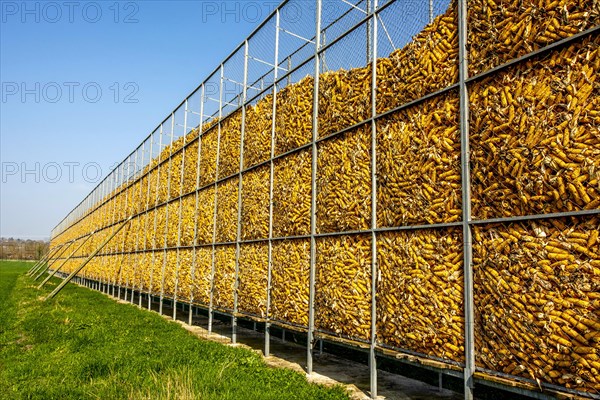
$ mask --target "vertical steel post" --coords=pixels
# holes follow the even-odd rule
[[[165,206],[165,222],[163,246],[163,259],[161,283],[161,287],[159,309],[159,314],[162,314],[163,309],[164,293],[165,278],[167,262],[168,233],[169,231],[169,206],[171,202],[171,196],[170,191],[172,171],[172,160],[174,137],[174,126],[175,116],[173,112],[171,115],[171,123],[170,144],[168,166],[167,191],[167,198]]]
[[[429,0],[429,23],[432,23],[434,18],[433,1],[434,0]]]
[[[134,268],[134,272],[133,281],[131,287],[132,292],[130,301],[132,305],[134,303],[135,281],[135,277],[138,271],[141,267],[139,264],[140,255],[139,250],[139,246],[140,236],[141,232],[145,232],[145,230],[142,231],[141,226],[142,211],[141,207],[136,218],[138,218],[140,222],[138,229],[136,233],[136,238],[135,253],[136,265]],[[137,163],[137,154],[136,157],[136,176],[139,168],[140,175],[139,184],[139,202],[140,206],[143,193],[143,188],[141,175],[145,159],[145,149],[146,145],[144,142],[141,147],[141,159],[139,165]],[[139,300],[141,303],[141,289],[139,292]],[[140,282],[141,280],[141,273],[140,275]]]
[[[307,373],[312,375],[313,369],[313,362],[315,306],[315,286],[316,264],[316,209],[317,187],[316,183],[317,175],[317,159],[318,153],[317,149],[318,129],[318,112],[320,61],[321,56],[319,52],[321,45],[321,16],[322,0],[316,0],[315,43],[315,69],[313,99],[312,132],[311,189],[311,231],[310,238],[311,242],[310,251],[310,267],[309,290],[309,316],[307,338]]]
[[[124,207],[126,215],[129,208],[129,188],[128,184],[129,178],[128,176],[129,172],[130,157],[128,157],[124,163],[123,168],[123,176],[122,181],[120,186],[122,187],[121,192],[125,191],[125,205]],[[122,285],[122,275],[126,257],[125,251],[125,247],[127,234],[125,233],[123,236],[121,247],[122,254],[121,257],[121,265],[118,271],[118,277],[115,278],[118,279],[118,293],[117,298],[121,299],[120,298],[120,294]],[[125,301],[127,294],[127,290],[125,287]],[[125,173],[125,168],[127,168],[127,173]]]
[[[371,398],[377,399],[377,369],[376,354],[377,306],[376,302],[378,269],[377,250],[377,236],[375,232],[377,226],[377,127],[375,118],[377,114],[376,101],[377,71],[378,33],[378,23],[376,11],[378,4],[378,0],[368,0],[367,12],[371,14],[370,19],[371,25],[367,26],[367,30],[373,29],[370,37],[372,44],[368,55],[367,64],[370,60],[372,69],[371,82],[371,174],[371,273],[371,333],[370,338],[369,361]]]
[[[163,134],[162,132],[163,128],[161,123],[159,131],[159,145],[157,159],[156,172],[157,176],[155,190],[155,201],[153,211],[154,209],[154,223],[153,246],[151,268],[150,284],[148,292],[148,310],[151,310],[152,296],[153,285],[154,271],[154,267],[157,249],[157,228],[158,208],[155,208],[159,201],[160,173],[160,155],[162,152],[162,138]]]
[[[214,282],[215,274],[216,252],[216,248],[215,244],[216,240],[217,218],[218,209],[217,205],[218,195],[218,189],[217,182],[219,175],[220,142],[221,134],[222,104],[223,85],[224,77],[224,65],[221,63],[220,70],[219,99],[218,123],[217,127],[218,131],[217,144],[217,148],[216,167],[214,189],[215,190],[214,197],[213,229],[212,252],[211,286],[209,308],[208,333],[212,332],[214,300]]]
[[[118,187],[119,187],[118,182],[118,176],[120,169],[120,164],[116,169],[114,173],[113,187],[111,192],[113,205],[112,218],[113,224],[117,221],[116,211],[116,204],[117,196],[115,193]],[[112,297],[115,297],[115,285],[113,281],[109,278],[109,282],[111,282],[111,293]],[[115,252],[113,247],[111,246],[110,250],[111,254],[109,264],[110,265],[113,258],[115,258]]]
[[[200,103],[200,119],[198,127],[198,140],[197,163],[196,177],[195,196],[194,230],[193,244],[192,263],[190,272],[192,286],[195,278],[195,272],[197,260],[198,230],[198,217],[199,197],[200,177],[200,168],[203,126],[204,108],[205,85],[203,84],[201,88]],[[188,324],[192,326],[193,318],[193,310],[192,312],[194,297],[194,291],[191,285],[190,290]]]
[[[270,161],[269,198],[268,259],[266,316],[265,331],[264,356],[270,356],[270,315],[271,299],[272,269],[273,221],[273,204],[274,182],[274,167],[275,143],[276,121],[275,117],[277,109],[276,104],[277,96],[278,62],[279,52],[280,12],[278,8],[276,11],[276,21],[274,59],[273,98],[271,126]],[[289,83],[289,75],[288,77],[288,85]]]
[[[133,168],[134,171],[132,176],[131,172],[128,173],[128,179],[133,181],[129,186],[128,190],[132,190],[132,199],[131,204],[129,208],[130,216],[136,214],[135,210],[135,206],[134,202],[135,198],[133,195],[133,191],[135,190],[135,177],[138,159],[138,154],[139,148],[135,152]],[[127,252],[127,256],[129,260],[129,264],[132,272],[133,270],[133,250],[128,248]],[[128,274],[127,279],[125,283],[125,296],[124,300],[127,301],[128,287],[130,286],[130,274]],[[131,284],[130,302],[133,303],[133,284]],[[139,235],[139,229],[135,232],[136,236],[136,248],[137,246],[137,238]],[[140,184],[141,187],[141,181]]]
[[[178,225],[177,248],[175,279],[175,284],[173,298],[173,320],[176,320],[177,308],[177,296],[179,275],[180,257],[181,235],[182,226],[183,190],[183,186],[185,174],[185,160],[186,156],[187,134],[188,98],[185,102],[184,112],[183,141],[182,157],[180,178],[179,195],[179,216]]]
[[[148,255],[148,249],[146,237],[148,229],[148,217],[150,205],[151,181],[150,176],[151,178],[153,147],[154,133],[152,133],[149,140],[150,145],[148,161],[147,182],[147,188],[145,202],[145,210],[144,245],[144,254],[145,262]],[[143,280],[142,275],[140,277],[139,301],[138,305],[141,309],[142,305]],[[144,269],[150,273],[150,277],[152,274],[152,262],[145,264]],[[148,287],[148,309],[150,305],[150,293],[151,287]],[[142,270],[142,274],[145,272]]]
[[[462,218],[463,238],[464,298],[465,338],[465,346],[464,393],[465,400],[472,400],[474,395],[474,386],[473,377],[475,369],[474,315],[473,286],[472,245],[471,216],[470,170],[469,125],[469,102],[467,86],[465,81],[468,77],[467,27],[467,0],[458,0],[459,66],[460,127],[461,147],[461,169],[462,191],[462,203],[463,211]]]
[[[242,106],[240,142],[240,157],[238,177],[238,210],[237,221],[236,244],[235,276],[234,281],[234,307],[232,321],[232,343],[237,343],[237,325],[238,303],[239,273],[240,247],[241,236],[242,202],[242,172],[244,168],[244,150],[245,128],[247,86],[248,66],[248,40],[246,40],[244,44],[244,70],[242,94],[241,100]]]

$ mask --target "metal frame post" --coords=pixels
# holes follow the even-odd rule
[[[264,355],[269,357],[270,353],[270,329],[271,325],[270,320],[271,294],[272,276],[272,266],[273,262],[272,258],[273,232],[273,207],[274,185],[274,163],[273,159],[275,154],[275,145],[276,123],[275,117],[277,109],[276,105],[277,95],[278,64],[279,50],[280,13],[280,12],[278,8],[276,11],[276,20],[274,58],[274,75],[272,117],[271,126],[270,160],[269,164],[270,168],[269,183],[269,215],[268,248],[267,294],[266,313]],[[289,56],[287,61],[290,63]]]
[[[468,77],[467,24],[467,0],[458,0],[459,74],[460,129],[461,147],[461,169],[462,191],[462,204],[463,210],[462,219],[463,241],[464,296],[465,340],[464,396],[465,400],[472,400],[474,395],[475,350],[474,329],[473,271],[472,256],[471,205],[470,182],[470,158],[469,135],[469,101],[466,81]]]
[[[118,182],[118,175],[120,171],[120,164],[116,170],[113,182],[113,187],[111,192],[113,196],[112,198],[113,206],[112,216],[113,224],[117,222],[117,214],[116,207],[117,199],[119,194],[114,193],[117,189],[119,187]],[[108,278],[109,284],[111,288],[111,296],[115,298],[115,286],[114,281],[112,281],[109,274]],[[116,254],[112,245],[109,251],[110,252],[109,263]]]
[[[237,343],[237,325],[238,303],[239,275],[240,246],[241,236],[242,202],[242,172],[244,168],[244,150],[245,128],[247,86],[248,66],[248,51],[249,49],[248,40],[246,40],[244,46],[244,72],[242,94],[241,100],[242,106],[240,141],[240,155],[238,177],[238,206],[237,221],[235,267],[234,290],[233,294],[234,306],[232,321],[232,334],[231,343]]]
[[[216,248],[215,244],[216,240],[217,218],[218,209],[217,205],[218,197],[218,185],[217,183],[219,175],[220,142],[221,136],[222,108],[223,83],[224,79],[224,64],[221,64],[220,69],[219,100],[219,109],[218,113],[219,117],[217,129],[218,129],[217,148],[216,167],[214,189],[215,190],[214,197],[213,231],[212,250],[211,290],[210,293],[208,332],[211,334],[212,330],[214,307],[214,286],[216,255]]]
[[[167,261],[168,234],[169,230],[169,205],[171,202],[170,188],[172,172],[172,162],[174,130],[174,124],[175,116],[173,112],[171,115],[171,123],[170,144],[168,164],[167,193],[167,199],[165,202],[165,221],[163,245],[163,259],[161,283],[161,287],[159,309],[159,314],[162,314],[163,310],[164,294],[165,277]]]
[[[139,263],[139,246],[141,227],[141,223],[142,213],[138,212],[136,218],[140,218],[140,229],[139,227],[136,233],[135,258]],[[135,277],[140,266],[136,264],[134,271],[133,281],[131,285],[131,294],[130,303],[133,304],[134,303],[135,281]],[[141,158],[139,170],[143,172],[143,167],[145,159],[145,142],[140,146],[141,152]],[[135,183],[139,185],[139,195],[140,201],[143,194],[142,178]],[[136,176],[138,171],[137,156],[136,154]],[[141,304],[141,291],[139,291],[139,300]],[[141,283],[141,277],[140,280]]]
[[[120,299],[121,290],[122,282],[122,272],[125,259],[127,256],[125,252],[126,235],[123,235],[121,247],[121,264],[119,268],[115,277],[115,282],[118,288],[117,291],[117,298]],[[120,185],[121,189],[120,196],[124,191],[125,199],[125,209],[127,212],[129,200],[129,193],[128,180],[125,176],[125,169],[130,161],[125,161],[123,165],[122,171],[122,181]],[[125,289],[125,297],[127,293]],[[129,158],[125,159],[128,160]]]
[[[151,188],[151,181],[150,177],[152,157],[153,143],[153,135],[151,135],[149,141],[150,145],[148,161],[148,165],[147,184],[145,202],[144,225],[145,223],[144,231],[145,236],[148,228],[149,201]],[[139,296],[138,307],[142,308],[143,279],[143,278],[140,273]],[[149,252],[148,253],[147,242],[146,238],[144,235],[144,256],[147,257]],[[152,269],[151,270],[152,263],[149,269],[147,265],[144,265],[145,270],[151,273]],[[150,297],[150,288],[148,288],[148,300]],[[142,270],[142,275],[144,272]]]
[[[177,310],[177,298],[180,262],[180,252],[181,240],[182,222],[183,194],[183,188],[185,173],[185,165],[187,138],[187,127],[188,105],[188,99],[185,100],[184,115],[183,136],[184,140],[183,143],[181,167],[179,193],[179,221],[178,225],[177,248],[175,278],[175,284],[173,296],[173,320],[176,320]]]
[[[201,89],[200,104],[200,120],[198,128],[198,140],[197,163],[196,177],[195,198],[194,228],[193,249],[191,270],[190,272],[192,285],[195,279],[195,274],[197,258],[198,232],[198,217],[199,197],[200,177],[200,168],[203,127],[205,85],[203,84]],[[188,324],[192,326],[193,318],[193,312],[192,310],[194,298],[194,293],[193,286],[191,286],[190,290]]]
[[[318,112],[320,63],[321,31],[321,22],[322,0],[316,0],[315,41],[315,53],[314,60],[315,64],[314,77],[313,104],[312,127],[312,142],[311,146],[312,150],[311,169],[311,230],[310,239],[311,243],[310,250],[310,267],[309,290],[309,316],[307,338],[307,373],[312,375],[313,369],[313,349],[314,345],[315,295],[316,255],[316,226],[317,186],[316,182],[317,168],[317,159],[318,153],[317,149],[318,129]]]
[[[153,208],[154,216],[154,232],[152,237],[153,239],[153,246],[150,271],[151,271],[148,293],[148,310],[151,310],[152,296],[152,290],[154,274],[154,266],[156,257],[157,247],[157,228],[158,208],[156,207],[159,202],[160,173],[161,167],[160,169],[161,162],[160,155],[162,151],[162,136],[163,124],[161,123],[159,131],[159,148],[157,156],[156,174],[157,174],[155,190],[155,200]]]
[[[124,256],[128,257],[130,268],[133,261],[133,251],[130,249],[125,250],[125,245],[123,251],[127,253]],[[129,183],[131,179],[131,173],[128,169],[128,193],[131,189],[132,193],[135,189],[134,185],[138,182],[133,182]],[[128,301],[127,300],[129,289],[128,289],[130,277],[128,274],[125,284],[125,292],[124,301]],[[136,215],[135,210],[134,202],[132,200],[129,206],[130,216]],[[134,160],[134,176],[135,174],[135,169],[137,165],[137,158],[138,154],[136,149]],[[136,236],[136,241],[139,234],[139,230],[135,232]],[[131,290],[131,301],[133,297],[133,290]],[[134,199],[133,192],[131,198]],[[121,283],[122,281],[122,275],[121,277]],[[131,163],[131,161],[128,162]]]
[[[377,114],[376,102],[377,72],[378,34],[378,23],[376,10],[378,6],[378,0],[368,0],[367,13],[371,13],[370,25],[366,26],[368,31],[372,28],[372,33],[371,37],[372,43],[368,57],[367,64],[370,60],[372,69],[371,82],[371,173],[371,284],[371,326],[369,356],[370,384],[371,398],[377,399],[377,362],[376,358],[377,308],[377,281],[378,271],[377,248],[377,237],[376,233],[377,225],[377,126],[375,118]]]

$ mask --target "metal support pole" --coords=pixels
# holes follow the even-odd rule
[[[309,290],[309,316],[307,338],[307,374],[313,373],[313,349],[314,345],[315,295],[316,255],[316,196],[317,184],[316,186],[317,164],[317,157],[318,121],[319,78],[320,70],[320,56],[319,52],[321,44],[321,18],[322,0],[316,0],[316,22],[315,45],[315,69],[313,99],[312,132],[311,201],[311,226],[310,267]]]
[[[47,262],[45,267],[39,268],[32,273],[32,276],[37,273],[38,273],[34,279],[35,282],[45,271],[49,270],[54,263],[60,259],[60,258],[65,252],[65,251],[76,241],[72,240],[68,242],[65,242],[55,254],[53,254],[53,257],[49,257],[48,262]],[[41,270],[41,274],[39,274],[40,272]]]
[[[434,0],[429,0],[429,23],[432,23],[434,18],[433,1]]]
[[[130,303],[133,303],[134,287],[135,271],[134,262],[137,255],[137,244],[139,237],[139,232],[140,230],[139,227],[135,233],[136,237],[136,243],[134,249],[128,249],[129,254],[129,258],[130,272],[127,277],[126,286],[126,292],[125,301],[127,301],[127,294],[128,290],[127,288],[131,287],[130,294]],[[135,152],[135,155],[133,169],[134,167],[133,174],[131,176],[133,181],[130,186],[132,192],[135,190],[135,186],[134,185],[138,183],[136,180],[138,161],[138,154],[141,144]],[[137,214],[135,205],[133,200],[131,203],[130,215],[136,215],[136,218],[140,218]],[[140,188],[139,192],[141,192],[141,181],[139,181]],[[132,198],[135,200],[135,198],[132,193]],[[129,283],[131,278],[131,284]],[[133,276],[129,275],[133,274]]]
[[[125,192],[125,206],[124,208],[126,212],[130,209],[130,204],[129,206],[130,198],[129,193],[131,189],[131,185],[129,183],[129,177],[130,157],[128,157],[123,169],[124,174],[124,178],[121,184],[122,189],[121,193]],[[123,283],[122,278],[123,268],[125,264],[125,260],[129,255],[127,250],[125,249],[127,234],[125,234],[122,241],[121,248],[122,253],[121,258],[121,264],[119,269],[118,274],[115,278],[117,280],[118,278],[118,297],[120,300],[120,294]],[[125,288],[124,300],[127,301],[127,288]],[[127,169],[127,173],[125,173],[125,166]],[[134,214],[131,212],[130,216]]]
[[[150,145],[148,161],[148,167],[149,171],[147,175],[147,182],[145,210],[145,214],[144,219],[145,223],[144,232],[144,254],[146,258],[148,255],[147,241],[145,236],[148,230],[148,216],[150,207],[149,202],[151,189],[150,168],[151,168],[153,144],[153,134],[150,135],[149,141]],[[139,298],[138,307],[142,309],[142,303],[143,281],[142,276],[140,274]],[[151,262],[149,266],[144,264],[145,271],[152,275],[152,263]],[[150,286],[148,289],[148,300],[150,297],[149,295],[150,291]],[[142,270],[142,274],[145,272]]]
[[[197,162],[195,194],[194,232],[192,262],[190,275],[192,284],[195,279],[195,273],[197,258],[198,230],[198,218],[199,196],[198,188],[200,187],[200,166],[201,156],[203,125],[204,106],[205,86],[202,84],[200,102],[200,120],[198,128],[198,141]],[[193,318],[192,310],[193,308],[194,294],[193,287],[190,287],[190,296],[189,301],[190,309],[188,317],[188,324],[192,326]]]
[[[42,265],[50,258],[52,254],[57,252],[62,246],[63,245],[58,245],[57,247],[53,249],[49,249],[48,252],[29,269],[26,274],[27,276],[31,276],[34,272],[37,269]]]
[[[217,208],[218,192],[218,187],[217,182],[219,175],[220,142],[221,134],[222,106],[223,83],[224,77],[224,65],[221,63],[220,70],[219,99],[219,109],[218,113],[219,117],[217,129],[218,129],[217,146],[216,173],[215,172],[216,177],[214,185],[214,203],[213,226],[212,255],[211,285],[209,308],[208,333],[212,332],[214,300],[214,282],[215,274],[216,252],[215,241],[216,243],[216,233],[218,206]]]
[[[368,6],[367,11],[372,13],[370,26],[366,27],[372,29],[372,36],[371,34],[372,45],[367,61],[371,62],[372,75],[371,78],[371,101],[372,105],[371,134],[371,327],[369,357],[370,385],[371,399],[377,399],[377,369],[376,354],[377,308],[376,300],[378,269],[377,250],[377,236],[375,231],[377,227],[377,126],[374,118],[377,114],[376,102],[377,72],[378,34],[378,24],[377,15],[375,11],[378,6],[378,0],[368,0]]]
[[[240,140],[240,157],[238,177],[238,210],[237,221],[236,244],[235,276],[234,281],[234,307],[232,321],[232,343],[237,343],[237,327],[238,301],[239,277],[239,268],[240,252],[242,209],[242,191],[243,187],[242,182],[242,172],[244,168],[244,151],[245,125],[246,107],[242,106]],[[241,100],[244,105],[246,101],[247,91],[248,61],[248,41],[246,40],[244,44],[244,72],[242,94]]]
[[[459,68],[460,124],[461,148],[462,205],[463,209],[462,219],[463,235],[464,301],[465,337],[464,400],[472,400],[474,396],[474,384],[475,360],[473,281],[472,250],[471,211],[470,178],[469,118],[469,102],[467,86],[465,82],[468,78],[467,23],[467,0],[459,0],[458,6]]]
[[[116,205],[117,195],[114,194],[118,187],[118,179],[117,175],[119,172],[118,168],[114,178],[112,191],[113,195],[112,201],[113,203],[113,209],[112,213],[113,217],[113,225],[117,219],[116,209]],[[110,275],[107,277],[111,289],[111,293],[112,297],[115,297],[115,282],[111,280]],[[111,259],[115,257],[115,251],[111,247],[111,254],[109,260],[109,266],[111,263]]]
[[[132,219],[130,217],[120,225],[92,254],[88,256],[82,264],[77,268],[65,279],[47,296],[44,300],[52,299],[57,294],[80,272],[99,251]]]
[[[183,143],[181,168],[179,190],[179,208],[178,225],[177,248],[175,279],[175,284],[173,298],[173,320],[176,320],[177,312],[177,296],[179,279],[180,259],[181,234],[182,226],[182,216],[183,200],[182,198],[185,173],[185,168],[187,133],[188,102],[187,98],[184,103],[185,104],[184,109]]]
[[[153,244],[153,248],[151,262],[151,271],[149,287],[148,292],[148,303],[147,307],[149,311],[151,309],[154,271],[154,267],[157,249],[157,228],[158,208],[155,207],[159,202],[160,172],[160,155],[162,151],[162,123],[159,130],[159,147],[158,151],[157,160],[156,172],[157,176],[155,190],[155,200],[153,212],[154,212],[154,223]]]
[[[91,234],[87,236],[71,254],[61,263],[59,267],[51,272],[38,287],[38,289],[40,289],[67,263],[69,259],[71,259],[88,240],[92,237],[95,232],[92,232]],[[34,281],[37,281],[45,271],[41,271],[39,275],[35,277]]]
[[[271,296],[272,274],[272,266],[273,262],[272,258],[273,232],[273,206],[274,184],[274,157],[275,151],[276,115],[277,109],[276,105],[277,95],[277,86],[278,72],[279,68],[274,68],[273,103],[272,109],[271,128],[270,164],[269,187],[269,210],[268,251],[267,294],[266,311],[265,334],[264,353],[265,357],[270,355],[270,318]],[[278,66],[279,48],[280,16],[279,8],[276,12],[275,44],[274,55],[274,65]],[[291,62],[288,56],[288,64]],[[288,85],[289,83],[289,75],[288,77]]]
[[[172,170],[173,139],[174,133],[174,123],[175,117],[173,112],[171,115],[171,125],[170,144],[168,166],[167,191],[167,202],[165,205],[165,222],[163,246],[163,259],[161,283],[161,287],[159,309],[159,314],[162,314],[163,309],[165,277],[167,261],[167,253],[169,224],[169,202],[171,199],[170,189]]]

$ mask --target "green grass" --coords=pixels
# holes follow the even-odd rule
[[[327,388],[307,383],[305,377],[290,370],[270,368],[264,364],[260,356],[248,350],[230,347],[197,338],[177,324],[164,319],[159,315],[141,310],[134,306],[119,304],[99,293],[70,284],[55,298],[44,303],[40,298],[58,284],[58,280],[53,278],[43,290],[37,290],[30,277],[23,275],[32,264],[23,262],[1,262],[0,264],[0,399],[244,399],[348,399],[341,387]]]

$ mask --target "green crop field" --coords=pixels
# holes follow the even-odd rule
[[[54,299],[45,302],[40,299],[60,282],[54,277],[42,291],[25,274],[31,263],[0,261],[0,399],[251,399],[343,399],[348,398],[341,387],[327,388],[307,383],[305,376],[289,370],[270,368],[263,363],[260,356],[248,350],[228,347],[217,343],[201,340],[174,323],[131,305],[120,304],[99,293],[70,284]]]

